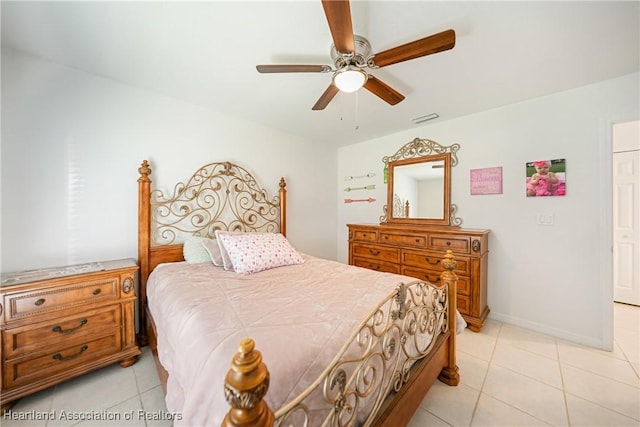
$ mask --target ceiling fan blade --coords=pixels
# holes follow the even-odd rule
[[[331,84],[325,91],[321,96],[316,103],[312,108],[312,110],[323,110],[335,96],[339,91],[337,87]]]
[[[364,85],[364,88],[380,98],[391,105],[396,105],[406,98],[401,94],[380,80],[373,76],[369,75],[368,79]]]
[[[413,59],[432,54],[451,49],[455,46],[455,31],[450,29],[445,31],[393,48],[381,52],[374,55],[373,61],[378,67],[382,67],[404,61]]]
[[[327,72],[332,71],[331,67],[327,65],[288,65],[257,65],[256,68],[258,72],[263,73],[283,73],[306,72]]]
[[[355,51],[354,41],[349,0],[321,0],[329,26],[336,50],[341,53],[351,53]]]

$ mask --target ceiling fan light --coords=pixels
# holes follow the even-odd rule
[[[340,91],[348,93],[354,92],[361,88],[367,80],[367,76],[364,71],[352,68],[345,68],[345,69],[336,71],[333,77],[333,83]]]

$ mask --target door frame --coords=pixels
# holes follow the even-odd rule
[[[613,271],[613,153],[613,126],[617,123],[640,120],[640,118],[630,118],[626,120],[601,120],[599,124],[600,139],[600,162],[601,182],[599,192],[601,226],[598,240],[603,243],[599,245],[600,273],[600,281],[602,285],[602,329],[601,333],[602,339],[602,348],[612,351],[614,340],[613,310],[614,298]]]
[[[612,351],[614,338],[613,329],[613,213],[613,126],[615,122],[608,120],[602,120],[599,127],[600,137],[600,165],[601,177],[599,193],[600,216],[601,220],[599,236],[599,245],[600,273],[602,312],[602,318],[601,343],[604,350]]]

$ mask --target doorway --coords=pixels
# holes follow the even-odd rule
[[[612,170],[613,192],[612,196],[613,204],[613,291],[614,301],[622,303],[640,306],[640,121],[613,124],[613,161]]]

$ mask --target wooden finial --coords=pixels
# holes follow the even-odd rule
[[[252,339],[246,338],[240,342],[237,353],[232,358],[231,367],[226,376],[224,389],[225,397],[231,408],[223,421],[222,427],[254,426],[259,427],[272,427],[275,418],[273,411],[267,406],[263,399],[268,389],[269,383],[269,373],[262,359],[261,353],[254,348],[255,344]]]
[[[457,266],[457,263],[453,254],[452,250],[447,250],[445,255],[442,261],[441,260],[441,264],[445,270],[445,272],[453,272]]]
[[[149,176],[150,175],[152,171],[149,166],[149,164],[147,160],[143,160],[143,161],[140,168],[138,168],[138,172],[139,172],[141,176],[139,177],[138,181],[150,181]]]
[[[286,187],[286,183],[284,177],[281,177],[279,183],[279,199],[280,219],[279,230],[282,235],[286,237],[286,223],[287,215],[286,192],[287,194]]]

